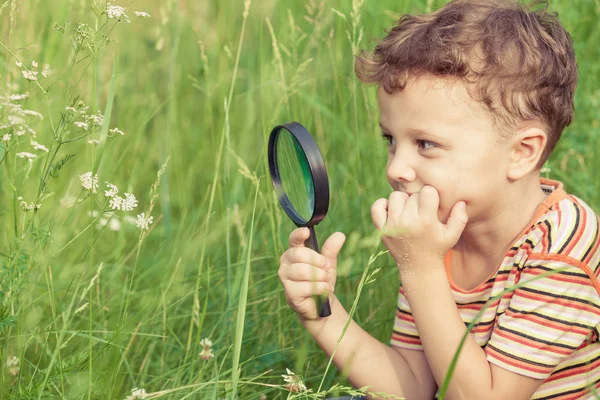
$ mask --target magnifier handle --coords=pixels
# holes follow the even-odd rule
[[[331,315],[331,309],[329,300],[327,295],[318,295],[314,296],[319,314],[319,317],[327,317]],[[313,226],[310,226],[309,229],[310,233],[308,239],[304,241],[305,246],[320,253],[318,243],[315,231]]]

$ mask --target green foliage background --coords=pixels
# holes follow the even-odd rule
[[[287,398],[281,376],[287,367],[303,377],[307,386],[316,391],[329,362],[286,304],[276,270],[293,226],[278,206],[268,174],[265,146],[272,126],[295,119],[305,125],[317,140],[328,168],[332,197],[327,218],[316,228],[321,243],[335,230],[349,237],[341,252],[336,294],[348,311],[372,252],[370,206],[377,198],[390,196],[385,174],[386,144],[379,137],[376,89],[358,83],[353,73],[353,56],[360,49],[370,49],[402,13],[431,11],[446,1],[388,0],[343,1],[253,0],[244,20],[244,0],[125,1],[118,4],[129,8],[131,23],[107,21],[103,3],[86,0],[0,0],[0,95],[30,92],[23,107],[41,112],[45,120],[30,119],[39,143],[51,148],[48,158],[41,152],[31,166],[14,154],[31,150],[28,138],[8,150],[0,143],[0,268],[2,303],[0,315],[0,398],[118,399],[127,396],[135,386],[156,394],[152,398],[224,398],[236,386],[239,398]],[[600,85],[600,1],[594,0],[559,1],[550,4],[574,39],[580,74],[574,122],[566,131],[548,163],[550,178],[562,180],[568,190],[598,210],[600,203],[598,172]],[[389,258],[379,257],[372,266],[382,268],[365,288],[354,317],[357,323],[382,342],[390,341],[398,286],[397,268]],[[88,144],[87,138],[61,145],[54,161],[75,153],[52,178],[42,174],[56,145],[53,136],[66,106],[72,106],[76,98],[110,118],[109,128],[119,127],[126,135],[106,138],[99,147]],[[168,158],[168,163],[156,193],[153,224],[147,236],[123,221],[121,230],[100,229],[89,212],[101,210],[105,180],[138,197],[141,206],[133,212],[115,212],[115,220],[147,210],[151,202],[150,188]],[[21,75],[15,62],[49,64],[54,74],[30,84]],[[97,163],[101,187],[94,197],[81,192],[78,175],[92,170]],[[339,371],[329,367],[322,389],[347,383]],[[211,338],[215,357],[207,362],[199,358],[201,338]],[[17,196],[33,202],[45,196],[37,212],[22,212]],[[20,358],[20,375],[11,375],[4,361],[12,354]],[[64,204],[68,195],[86,199],[71,207]],[[133,10],[150,12],[150,19],[136,19]],[[76,32],[79,23],[87,23],[88,37]],[[234,365],[241,367],[237,384]],[[100,276],[90,284],[102,264]]]

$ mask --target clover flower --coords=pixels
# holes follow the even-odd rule
[[[145,213],[141,213],[141,214],[137,216],[136,225],[139,228],[143,230],[148,230],[153,221],[153,217],[151,216],[145,217]]]
[[[15,376],[19,374],[20,367],[19,366],[20,361],[18,357],[17,357],[13,355],[12,356],[8,356],[6,362],[6,367],[8,367],[8,372],[11,376]]]
[[[300,377],[291,371],[287,367],[286,370],[289,375],[281,375],[287,383],[285,387],[288,390],[292,392],[297,392],[306,391],[307,389]]]
[[[209,360],[213,358],[214,358],[214,354],[211,348],[213,344],[211,340],[207,338],[205,338],[200,341],[200,343],[203,347],[203,349],[199,354],[202,360]]]
[[[92,192],[95,193],[97,192],[98,184],[98,177],[97,173],[93,178],[92,175],[92,171],[79,175],[80,180],[81,184],[84,189]]]
[[[125,400],[131,400],[142,399],[146,399],[148,395],[144,389],[133,388],[130,396],[127,396]]]

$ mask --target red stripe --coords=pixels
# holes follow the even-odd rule
[[[577,368],[567,370],[552,374],[546,381],[547,382],[553,381],[566,378],[580,374],[587,373],[592,371],[600,365],[600,360],[596,360],[595,362],[585,365],[583,365]]]
[[[570,331],[587,337],[588,331],[581,327],[569,325],[567,322],[551,321],[531,314],[527,315],[516,313],[510,310],[506,310],[506,315],[510,316],[516,319],[528,321],[533,322],[544,327],[550,327],[560,331],[565,332]]]
[[[512,333],[500,330],[495,330],[494,334],[514,342],[520,343],[525,346],[551,352],[556,354],[563,355],[569,355],[573,353],[573,350],[563,348],[533,341]]]
[[[550,303],[562,305],[569,308],[573,308],[581,310],[595,314],[600,316],[600,311],[588,305],[578,303],[580,302],[567,300],[553,296],[536,294],[523,291],[524,290],[519,290],[518,295],[525,298],[537,301],[546,303]]]
[[[552,371],[550,368],[546,368],[540,367],[525,363],[520,363],[512,358],[508,358],[501,354],[495,351],[488,346],[486,346],[486,353],[499,360],[505,363],[518,368],[523,369],[537,373],[546,374]]]
[[[420,339],[417,339],[404,336],[394,333],[392,335],[393,340],[400,342],[411,344],[414,344],[421,345]]]

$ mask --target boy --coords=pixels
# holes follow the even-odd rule
[[[387,178],[394,192],[372,204],[371,213],[375,228],[384,231],[383,241],[399,267],[401,284],[391,346],[380,343],[352,321],[333,360],[339,369],[348,368],[350,381],[355,388],[370,385],[370,391],[384,392],[412,399],[431,400],[442,383],[468,324],[485,308],[462,348],[447,393],[447,399],[590,399],[600,384],[600,285],[598,281],[600,250],[598,216],[584,201],[565,192],[562,182],[539,177],[540,171],[572,117],[577,67],[570,37],[554,17],[543,10],[532,11],[507,0],[455,0],[430,15],[403,16],[371,54],[357,57],[355,69],[361,81],[379,84],[380,125],[388,145]],[[287,301],[327,355],[331,355],[348,315],[333,293],[336,277],[337,256],[346,238],[337,231],[322,245],[322,255],[302,246],[309,230],[301,227],[290,234],[290,248],[282,255],[279,272]],[[313,294],[329,293],[332,316],[318,319]]]

